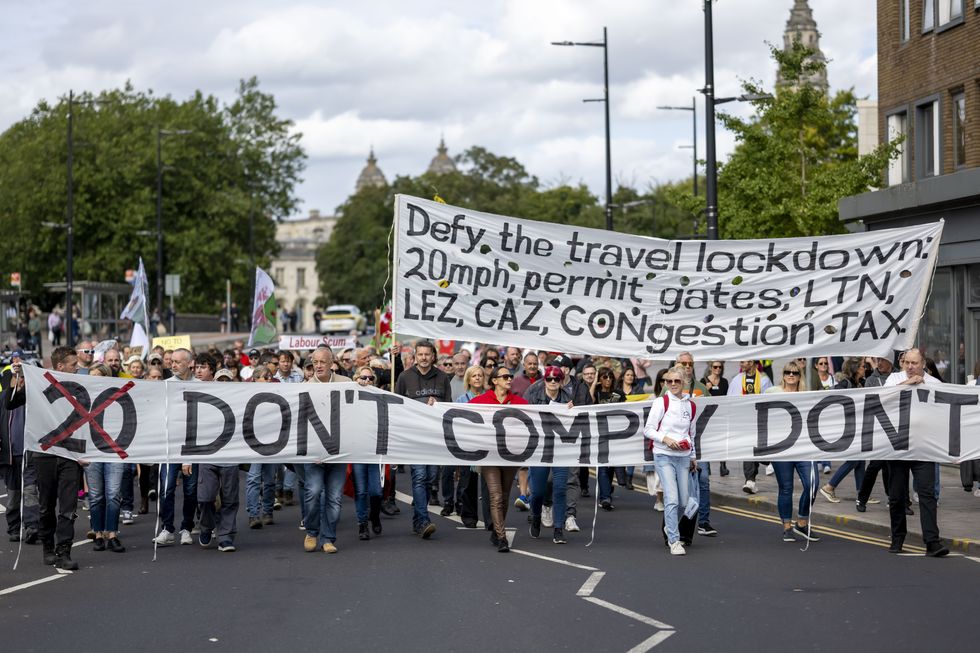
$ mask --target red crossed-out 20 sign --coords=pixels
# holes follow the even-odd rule
[[[72,434],[85,425],[89,425],[93,442],[99,450],[108,453],[115,453],[121,460],[128,457],[126,450],[135,435],[137,424],[137,416],[133,399],[128,393],[135,385],[133,381],[129,381],[120,388],[106,388],[92,401],[85,386],[71,381],[59,382],[50,372],[46,372],[43,377],[50,383],[43,393],[51,404],[63,398],[73,406],[73,412],[58,426],[40,439],[41,450],[47,451],[56,445],[77,453],[84,453],[86,445],[84,441],[71,438]],[[118,435],[114,438],[107,433],[103,426],[104,412],[112,404],[119,406],[123,413],[122,426]]]

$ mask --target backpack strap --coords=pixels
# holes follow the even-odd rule
[[[669,399],[668,394],[664,394],[662,398],[663,398],[664,408],[664,413],[661,417],[657,427],[657,431],[659,431],[661,427],[664,418],[669,407]]]

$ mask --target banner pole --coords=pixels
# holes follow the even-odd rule
[[[390,302],[391,310],[391,350],[391,372],[390,376],[391,384],[391,391],[394,392],[395,384],[395,360],[397,309],[397,304],[396,300],[398,289],[398,240],[399,230],[398,219],[403,198],[401,194],[395,196],[392,229],[393,241],[391,265],[392,293]]]

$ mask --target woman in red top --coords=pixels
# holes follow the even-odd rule
[[[498,552],[510,552],[506,535],[505,524],[510,492],[518,467],[483,466],[481,470],[489,492],[490,511],[493,524],[491,535],[491,543],[497,547]],[[513,404],[528,404],[527,400],[510,392],[513,376],[505,366],[494,367],[490,375],[490,390],[472,399],[469,403],[494,405]]]

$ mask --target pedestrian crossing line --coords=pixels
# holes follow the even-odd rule
[[[856,533],[843,531],[830,527],[810,524],[813,531],[821,534],[866,544],[887,548],[891,545],[888,539]],[[745,517],[780,525],[782,521],[777,517],[756,513],[751,511],[728,507],[712,507],[716,510],[737,516]],[[914,553],[925,553],[925,548],[912,545],[905,545],[905,549]]]
[[[583,597],[590,596],[595,588],[605,575],[605,572],[597,571],[592,573],[582,586],[577,592],[577,596]]]

